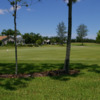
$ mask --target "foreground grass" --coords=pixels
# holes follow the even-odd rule
[[[80,74],[79,74],[72,76],[63,76],[49,77],[29,78],[8,79],[5,79],[1,78],[0,81],[0,100],[100,100],[100,73],[100,54],[99,49],[100,51],[100,46],[98,45],[90,44],[92,45],[86,44],[86,46],[78,46],[74,44],[72,47],[71,56],[71,69],[80,69]],[[58,46],[46,46],[48,47],[26,48],[18,48],[19,68],[18,72],[21,73],[28,73],[39,72],[43,71],[59,69],[63,68],[64,61],[65,55],[65,45],[64,47]],[[14,73],[15,68],[14,59],[14,48],[6,48],[8,47],[0,49],[0,73],[5,74],[10,74]]]

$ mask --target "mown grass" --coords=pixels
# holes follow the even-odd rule
[[[27,78],[8,79],[0,78],[0,100],[100,100],[100,55],[100,47],[99,45],[91,44],[85,44],[85,46],[79,46],[76,44],[72,44],[71,55],[71,61],[70,65],[71,69],[79,69],[80,73],[76,75],[67,76],[61,75],[63,76],[49,77]],[[65,54],[65,46],[45,46],[41,47],[22,47],[24,48],[19,47],[18,50],[18,63],[19,61],[18,68],[18,73],[27,73],[40,72],[49,70],[62,69],[64,64]],[[14,74],[15,69],[14,58],[14,48],[0,47],[0,73],[5,74]]]

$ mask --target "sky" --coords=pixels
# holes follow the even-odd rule
[[[68,31],[68,7],[64,0],[41,0],[41,2],[35,2],[36,0],[31,4],[29,1],[30,0],[26,0],[30,5],[27,7],[22,6],[21,8],[19,5],[17,13],[17,28],[22,34],[27,33],[33,32],[35,33],[39,33],[43,36],[57,36],[57,34],[56,29],[58,24],[63,21],[65,24]],[[76,38],[77,34],[76,30],[80,24],[84,24],[87,26],[88,30],[88,34],[86,38],[96,39],[97,33],[100,29],[100,0],[78,0],[78,2],[73,4],[72,19],[72,38]],[[12,14],[13,14],[13,10],[8,0],[0,0],[0,33],[1,33],[3,29],[14,29],[14,20]]]

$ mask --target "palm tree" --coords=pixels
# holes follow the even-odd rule
[[[68,5],[67,3],[68,7],[68,36],[66,50],[66,56],[65,60],[64,69],[68,75],[69,72],[69,68],[70,56],[71,45],[71,41],[72,27],[72,2],[76,2],[78,0],[65,0],[68,1]]]

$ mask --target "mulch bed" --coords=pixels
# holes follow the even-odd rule
[[[23,78],[34,77],[38,77],[51,76],[57,76],[64,75],[68,75],[68,74],[65,74],[67,73],[63,70],[56,70],[52,71],[49,71],[36,73],[30,74],[20,74],[16,75],[12,74],[0,74],[0,78]],[[77,70],[71,70],[69,71],[69,75],[73,75],[77,74],[81,71]]]

